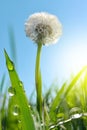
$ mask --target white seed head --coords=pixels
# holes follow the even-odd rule
[[[39,13],[36,13],[30,16],[26,22],[25,23],[25,28],[26,36],[30,37],[34,42],[38,44],[41,43],[44,45],[47,45],[52,44],[57,42],[60,37],[62,33],[62,26],[60,22],[56,16],[43,12]]]

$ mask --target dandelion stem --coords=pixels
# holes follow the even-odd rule
[[[40,60],[41,52],[42,44],[41,43],[37,44],[38,46],[37,51],[36,62],[35,75],[35,82],[36,86],[37,98],[37,109],[39,113],[41,119],[42,117],[42,82],[40,68]]]

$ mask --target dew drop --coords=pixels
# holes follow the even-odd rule
[[[18,116],[20,113],[20,109],[18,105],[15,105],[13,108],[13,114],[14,116]]]
[[[13,71],[14,69],[14,65],[12,61],[11,61],[7,63],[7,66],[9,71]]]
[[[28,106],[29,110],[31,107],[29,104]]]
[[[22,87],[23,87],[23,82],[21,81],[19,81],[19,86]]]
[[[16,93],[15,88],[11,87],[9,87],[8,90],[9,96],[14,96]]]

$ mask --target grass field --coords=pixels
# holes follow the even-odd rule
[[[14,64],[10,59],[6,51],[4,51],[5,53],[6,64],[8,71],[10,79],[11,85],[6,92],[2,93],[3,88],[5,79],[5,75],[2,76],[0,87],[0,130],[87,130],[87,67],[84,67],[76,76],[72,76],[72,78],[67,81],[64,82],[60,89],[58,89],[59,87],[53,83],[49,90],[43,95],[42,114],[42,118],[40,118],[37,108],[35,103],[32,102],[32,99],[28,101],[24,88],[22,81],[19,78],[14,66]],[[8,96],[7,96],[9,93],[9,99]],[[33,94],[32,97],[34,96]]]
[[[36,96],[33,91],[31,95],[29,95],[30,99],[28,101],[24,86],[22,82],[19,77],[14,64],[13,62],[8,55],[6,51],[7,50],[4,50],[4,54],[6,62],[6,66],[7,68],[11,86],[7,89],[7,84],[5,84],[6,75],[4,74],[3,74],[1,79],[0,80],[0,130],[87,130],[87,66],[83,67],[77,74],[72,76],[63,83],[61,87],[58,86],[55,82],[51,85],[49,89],[44,92],[42,92],[41,87],[44,87],[41,82],[41,73],[38,66],[38,62],[36,63],[36,67],[39,71],[36,71],[36,82],[38,78],[38,84],[36,90]],[[11,46],[11,51],[14,58],[16,54],[14,38],[12,31],[10,35],[11,42],[13,45],[13,49]],[[37,60],[35,61],[38,61],[40,57],[38,59],[38,56],[40,52],[40,49],[38,54],[37,52]],[[33,96],[36,100],[36,103],[34,102],[33,101]],[[6,90],[4,88],[5,86]]]

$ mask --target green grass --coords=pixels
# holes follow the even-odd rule
[[[9,122],[7,123],[8,125],[7,129],[9,130],[9,126],[10,128],[12,124],[12,122],[10,126],[9,123],[10,122],[11,122],[11,117],[14,116],[12,117],[17,116],[16,117],[15,119],[12,118],[13,122],[15,121],[17,125],[18,128],[17,128],[13,125],[11,129],[17,130],[21,129],[19,130],[23,129],[24,130],[32,129],[30,130],[35,130],[34,124],[31,113],[29,106],[28,99],[27,101],[26,95],[24,90],[23,85],[19,78],[17,74],[13,63],[8,56],[6,52],[7,51],[3,51],[5,52],[6,63],[9,74],[10,79],[11,83],[11,87],[9,92],[12,97],[10,99],[9,103],[9,107],[8,112],[10,116],[11,114],[10,119],[8,116],[8,120],[10,120],[6,122]]]
[[[33,102],[33,97],[37,99],[37,98],[34,92],[32,92],[28,101],[27,97],[26,92],[25,92],[23,84],[18,75],[15,66],[13,62],[8,55],[6,51],[7,50],[4,50],[6,65],[8,72],[11,86],[8,89],[6,82],[6,74],[3,74],[1,79],[0,80],[0,130],[87,130],[87,67],[81,68],[83,69],[70,79],[64,82],[62,86],[60,88],[55,82],[51,85],[49,89],[45,91],[42,96],[41,88],[42,89],[40,66],[38,68],[38,63],[37,66],[39,75],[38,76],[39,82],[36,78],[40,86],[37,89],[38,97],[39,97],[36,103]],[[10,34],[10,42],[10,46],[13,45],[13,47],[11,47],[11,54],[13,58],[14,62],[16,62],[17,64],[16,52],[14,36],[13,31],[11,28],[9,32]],[[36,71],[36,75],[37,77],[37,73]]]
[[[14,64],[10,59],[6,51],[4,51],[5,53],[6,64],[8,71],[10,79],[11,85],[12,86],[8,89],[10,94],[8,102],[8,107],[4,107],[7,103],[7,93],[6,91],[3,95],[3,101],[1,105],[0,114],[0,130],[62,130],[60,129],[69,130],[87,130],[87,67],[84,67],[77,75],[73,77],[70,81],[64,82],[60,89],[59,88],[58,86],[54,87],[55,85],[56,84],[52,84],[52,85],[48,91],[47,90],[43,97],[43,114],[43,119],[41,120],[35,103],[34,105],[33,102],[29,102],[25,93],[23,84],[20,80],[14,66]],[[5,75],[3,75],[1,80],[0,91],[0,96],[1,96],[5,80]],[[55,94],[55,96],[53,96],[53,91]],[[35,95],[33,94],[32,94],[31,98]],[[57,90],[58,88],[58,91],[55,91],[55,89]],[[54,90],[52,89],[55,88]]]

